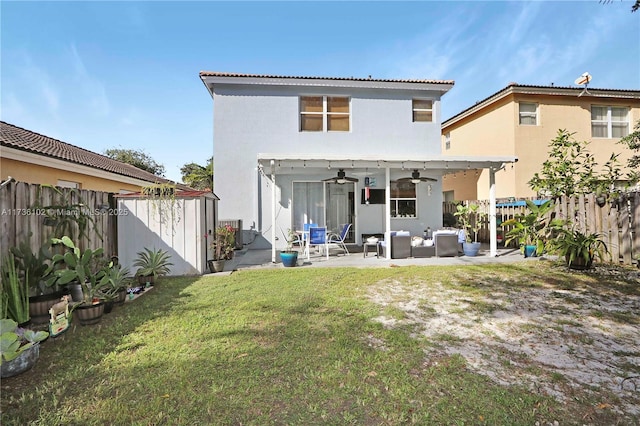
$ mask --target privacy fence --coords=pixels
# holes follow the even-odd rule
[[[601,205],[597,202],[594,194],[560,198],[554,202],[555,207],[552,213],[557,218],[568,219],[582,232],[599,233],[606,244],[612,261],[628,265],[638,261],[640,257],[640,192],[628,192],[619,197],[610,198]],[[523,200],[503,200],[497,200],[496,217],[498,225],[498,232],[504,234],[508,229],[503,229],[500,224],[520,214],[525,214],[529,211]],[[485,242],[489,241],[489,225],[487,216],[484,220],[478,233],[478,240]],[[485,200],[478,201],[467,201],[463,203],[476,204],[480,205],[480,210],[488,215],[489,211],[489,202]],[[457,204],[446,202],[443,206],[443,213],[455,213]]]
[[[107,256],[115,255],[117,251],[117,214],[112,193],[56,187],[44,185],[11,182],[0,189],[0,238],[2,259],[8,253],[9,248],[17,246],[24,242],[28,242],[34,252],[53,237],[69,236],[80,249],[103,247]]]

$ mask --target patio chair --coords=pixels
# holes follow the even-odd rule
[[[390,258],[394,259],[407,258],[411,256],[411,237],[409,231],[390,232],[390,242],[382,241],[380,245],[382,249],[382,256],[386,257],[387,250],[390,250]]]
[[[436,257],[453,257],[458,256],[459,243],[458,242],[458,234],[449,232],[445,233],[441,233],[440,231],[436,231],[434,237],[435,253]]]
[[[307,258],[309,257],[308,248],[308,244],[307,244],[309,237],[309,232],[310,228],[314,227],[318,227],[318,225],[314,223],[306,223],[304,224],[303,225],[303,230],[301,236],[301,240],[302,244],[304,247],[304,251],[307,256]]]
[[[315,246],[319,248],[323,248],[326,254],[327,261],[329,257],[329,253],[327,243],[327,231],[326,227],[309,227],[309,237],[307,245],[307,259],[310,260],[310,247]]]
[[[327,244],[328,248],[335,247],[344,251],[345,254],[350,254],[345,244],[345,240],[351,227],[351,223],[343,224],[342,232],[341,230],[340,234],[334,233],[329,233]]]

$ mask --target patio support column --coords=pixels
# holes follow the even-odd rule
[[[276,191],[275,168],[275,160],[271,160],[270,164],[271,166],[272,195],[271,224],[271,234],[272,248],[271,259],[272,263],[276,263]]]
[[[497,257],[497,239],[496,235],[497,231],[496,216],[496,188],[495,177],[496,169],[490,166],[489,171],[489,185],[490,183],[489,194],[490,203],[489,210],[490,241],[490,257]]]
[[[387,166],[385,169],[385,235],[384,240],[386,245],[385,250],[385,255],[387,260],[391,260],[391,241],[390,237],[391,227],[391,218],[390,214],[391,210],[390,201],[390,168]]]

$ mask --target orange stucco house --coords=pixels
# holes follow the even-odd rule
[[[632,131],[635,124],[640,118],[640,90],[597,89],[590,88],[586,91],[581,87],[532,86],[511,83],[507,87],[466,109],[442,123],[442,154],[446,156],[473,155],[505,155],[518,157],[518,162],[495,174],[498,198],[515,197],[531,197],[536,195],[526,183],[541,169],[543,163],[548,157],[549,144],[557,135],[559,128],[575,133],[575,139],[589,141],[589,151],[594,154],[599,166],[603,166],[613,152],[622,152],[619,159],[624,171],[631,152],[617,142]],[[470,170],[444,176],[443,191],[446,201],[461,200],[481,200],[489,198],[488,189],[489,174],[487,170]]]

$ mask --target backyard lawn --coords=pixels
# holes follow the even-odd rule
[[[37,366],[21,375],[1,381],[2,425],[87,425],[207,425],[326,424],[345,425],[452,424],[565,425],[640,424],[640,296],[638,269],[600,268],[588,273],[569,272],[563,265],[544,261],[457,267],[327,268],[292,268],[241,271],[228,275],[163,278],[150,292],[105,316],[97,326],[74,326],[63,335],[43,342]]]

